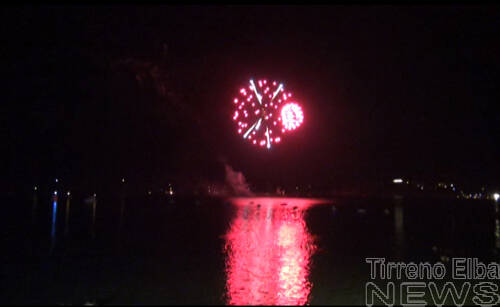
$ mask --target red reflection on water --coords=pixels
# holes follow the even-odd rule
[[[311,235],[308,231],[304,219],[304,212],[314,202],[306,199],[260,198],[233,199],[233,204],[237,205],[237,213],[226,236],[226,245],[227,303],[231,305],[303,305],[308,302],[311,285],[308,279],[310,258],[316,248]]]

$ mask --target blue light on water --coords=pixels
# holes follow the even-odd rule
[[[55,238],[56,228],[56,224],[57,202],[55,199],[53,202],[52,223],[52,227],[51,234],[52,238]]]

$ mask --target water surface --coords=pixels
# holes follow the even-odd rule
[[[423,199],[344,199],[324,200],[287,198],[251,198],[217,199],[186,197],[172,199],[154,196],[121,199],[114,196],[98,197],[93,211],[94,201],[84,201],[87,197],[73,196],[70,207],[63,196],[55,205],[52,198],[39,196],[34,219],[32,200],[20,201],[19,205],[7,210],[3,236],[8,250],[2,254],[2,302],[20,304],[81,304],[88,302],[104,304],[364,304],[364,287],[369,278],[369,268],[365,257],[384,257],[390,260],[413,261],[446,261],[447,257],[479,257],[483,262],[498,261],[499,233],[498,213],[492,201],[479,201]],[[71,210],[67,216],[65,211],[69,206]]]

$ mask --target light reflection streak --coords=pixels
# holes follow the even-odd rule
[[[52,220],[51,235],[52,239],[55,239],[56,230],[56,226],[57,208],[57,200],[54,199],[53,201],[52,216]]]
[[[52,253],[54,249],[56,241],[56,225],[57,209],[57,205],[58,197],[57,199],[57,194],[55,191],[53,198],[52,214],[51,227],[51,242],[50,253]]]
[[[303,305],[308,303],[312,285],[308,278],[310,267],[310,259],[316,248],[311,235],[308,230],[304,218],[304,212],[315,202],[307,199],[258,198],[238,198],[231,201],[237,208],[236,215],[225,238],[226,264],[226,274],[227,280],[226,287],[227,303],[231,305]]]

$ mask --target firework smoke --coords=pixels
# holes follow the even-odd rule
[[[234,171],[232,167],[225,163],[226,185],[229,186],[233,193],[237,196],[254,196],[254,194],[250,189],[248,184],[244,176],[241,172]]]

